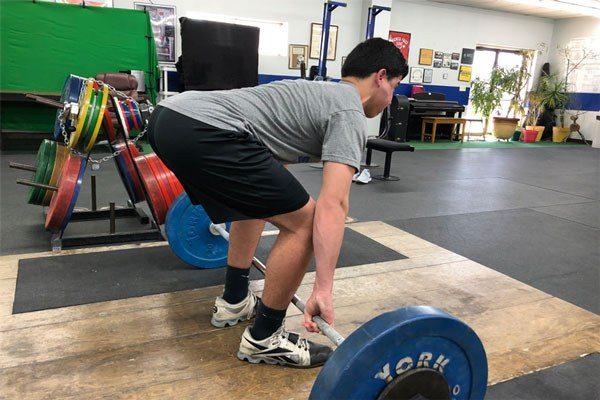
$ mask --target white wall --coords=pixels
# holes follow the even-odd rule
[[[289,43],[309,45],[311,22],[322,23],[324,0],[305,0],[301,1],[287,0],[231,0],[225,1],[203,0],[160,0],[157,4],[177,6],[177,18],[185,16],[190,11],[283,22],[289,22]],[[346,0],[347,8],[339,7],[332,12],[332,24],[339,26],[336,60],[327,62],[328,75],[336,78],[340,78],[341,62],[341,57],[347,55],[358,42],[364,39],[366,25],[362,21],[369,5],[364,5],[362,0]],[[263,74],[299,76],[299,71],[288,69],[288,56],[259,56],[259,73]],[[134,0],[114,0],[114,7],[132,9]],[[179,27],[176,33],[178,41],[176,51],[177,58],[181,53],[181,44]],[[317,65],[318,60],[310,59],[308,65]]]
[[[536,49],[541,41],[550,45],[554,26],[554,20],[495,11],[432,2],[425,0],[393,0],[390,30],[412,33],[409,57],[409,66],[418,66],[419,48],[427,48],[450,53],[461,53],[462,48],[474,48],[478,45],[487,45],[529,49]],[[433,84],[445,86],[468,86],[468,83],[458,81],[458,71],[445,68],[434,68]],[[542,55],[536,65],[541,65],[547,56]],[[442,76],[445,72],[449,75],[445,81]]]
[[[553,38],[549,48],[549,60],[552,73],[556,72],[563,76],[564,72],[564,61],[559,54],[557,50],[559,46],[563,49],[572,39],[592,37],[600,37],[600,19],[590,17],[585,18],[577,18],[557,20],[555,24]],[[596,115],[600,115],[600,101],[594,111],[590,111],[579,117],[578,122],[581,127],[581,132],[585,134],[587,140],[594,140],[594,145],[600,148],[600,122],[595,119]],[[579,139],[578,135],[571,135],[572,138]],[[600,53],[600,48],[595,50]]]

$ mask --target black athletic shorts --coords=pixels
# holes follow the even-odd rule
[[[184,187],[193,204],[202,204],[213,223],[250,219],[262,219],[298,210],[309,202],[309,195],[296,179],[268,150],[251,135],[235,131],[223,130],[201,122],[164,107],[158,106],[151,115],[148,130],[148,141],[158,156],[175,175]]]

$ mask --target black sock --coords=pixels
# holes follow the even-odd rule
[[[256,318],[253,325],[250,329],[250,332],[253,338],[257,340],[262,340],[272,335],[282,324],[287,310],[277,310],[267,307],[260,301],[257,311]]]
[[[225,286],[224,292],[222,298],[230,304],[236,304],[242,301],[248,295],[249,273],[249,269],[245,269],[227,266]]]

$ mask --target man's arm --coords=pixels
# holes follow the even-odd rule
[[[313,226],[313,242],[316,264],[316,277],[312,293],[306,304],[305,313],[305,328],[312,332],[318,332],[318,328],[312,320],[312,316],[319,315],[329,323],[333,324],[334,317],[332,295],[334,273],[343,238],[345,221],[349,205],[349,193],[355,169],[350,166],[335,162],[325,162],[323,170],[323,181],[317,202]]]

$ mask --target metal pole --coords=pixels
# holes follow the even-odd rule
[[[313,319],[321,331],[337,346],[338,346],[346,339],[340,334],[324,320],[318,316],[314,316]],[[225,224],[211,224],[209,228],[210,232],[216,235],[218,234],[222,236],[225,240],[229,241],[229,234],[225,228]],[[295,293],[291,302],[304,314],[305,304]],[[266,274],[266,266],[259,260],[255,257],[253,257],[252,265],[260,271],[263,275]]]
[[[374,31],[376,16],[383,11],[391,11],[391,7],[379,6],[374,5],[368,9],[368,14],[366,34],[366,40],[374,37]]]
[[[338,6],[346,7],[346,3],[339,2],[333,1],[329,1],[324,3],[322,26],[321,42],[320,47],[319,62],[318,71],[317,75],[325,79],[327,70],[326,67],[328,47],[329,37],[329,33],[331,21],[331,14]]]

